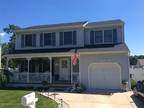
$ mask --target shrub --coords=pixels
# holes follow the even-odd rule
[[[137,82],[135,80],[131,79],[131,89],[134,89],[136,86]]]
[[[2,68],[0,71],[0,87],[4,87],[7,83],[8,82],[8,78],[7,75],[6,75],[4,70]]]
[[[41,82],[43,86],[45,86],[49,83],[48,82],[44,80]]]
[[[72,92],[77,93],[81,93],[85,90],[86,90],[85,86],[83,85],[75,84],[71,91]]]

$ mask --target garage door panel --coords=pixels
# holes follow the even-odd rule
[[[99,63],[95,63],[91,65],[89,69],[89,80],[90,88],[106,89],[119,89],[120,87],[120,69],[117,64],[113,63],[101,63],[97,64]]]

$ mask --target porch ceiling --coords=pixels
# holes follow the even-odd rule
[[[28,58],[41,57],[63,57],[70,56],[74,53],[32,53],[28,54],[8,54],[3,56],[3,57],[14,58]]]

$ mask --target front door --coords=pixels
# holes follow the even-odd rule
[[[61,58],[60,60],[60,64],[59,69],[60,67],[59,71],[60,69],[59,75],[59,79],[63,81],[69,81],[70,79],[70,59],[68,58]]]

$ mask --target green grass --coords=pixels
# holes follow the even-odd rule
[[[31,92],[32,91],[20,90],[0,90],[0,108],[27,108],[21,105],[21,98],[22,96],[27,94]],[[57,108],[58,106],[56,102],[50,99],[39,94],[36,94],[36,97],[38,97],[38,101],[36,105],[36,108]]]

